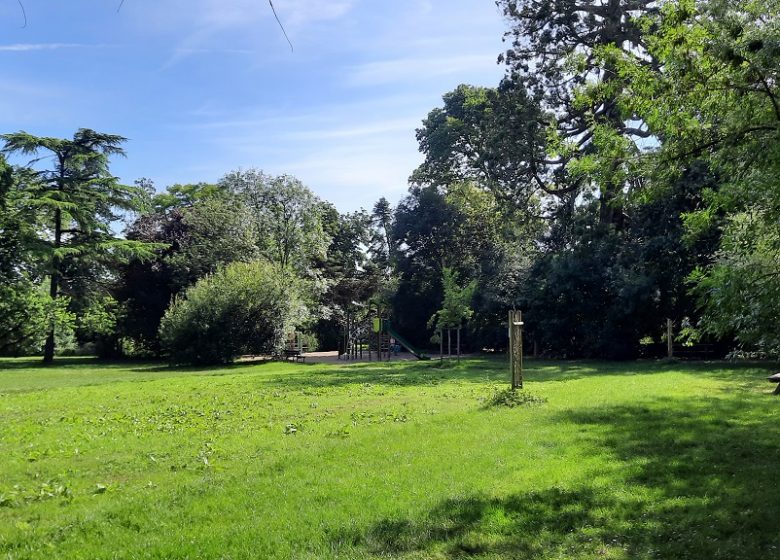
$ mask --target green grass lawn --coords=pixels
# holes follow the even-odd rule
[[[0,558],[21,558],[401,558],[418,559],[483,558],[780,559],[780,533],[774,523],[780,519],[780,399],[771,396],[766,367],[702,364],[528,362],[526,389],[547,402],[513,408],[487,406],[488,398],[506,384],[508,366],[501,360],[471,359],[458,366],[439,368],[437,362],[343,365],[244,364],[218,369],[170,369],[154,364],[104,364],[88,359],[66,359],[47,369],[30,360],[0,360]]]

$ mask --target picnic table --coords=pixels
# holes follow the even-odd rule
[[[304,356],[300,350],[296,349],[285,349],[283,352],[284,360],[291,360],[297,362],[305,362],[306,356]]]

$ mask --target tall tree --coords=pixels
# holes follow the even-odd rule
[[[56,300],[69,279],[68,268],[75,264],[91,261],[112,261],[134,255],[150,254],[146,244],[117,238],[110,225],[119,218],[118,211],[131,210],[136,206],[136,189],[122,185],[109,172],[109,157],[124,154],[121,144],[126,140],[120,136],[100,133],[87,129],[79,129],[71,139],[39,137],[23,132],[1,135],[5,152],[32,155],[48,154],[52,155],[53,167],[27,174],[27,181],[23,186],[36,210],[40,228],[37,232],[38,241],[45,249],[46,272],[49,277],[49,297]],[[44,345],[44,362],[52,362],[55,350],[55,328],[52,324]],[[41,156],[30,163],[34,165],[43,161]]]
[[[380,269],[385,276],[389,276],[392,271],[392,264],[394,249],[392,238],[393,211],[390,203],[385,197],[381,197],[374,205],[370,217],[370,221],[372,228],[371,239],[368,247],[372,258],[372,262]]]
[[[416,134],[420,150],[425,158],[409,179],[412,184],[446,188],[450,185],[468,182],[489,190],[500,200],[508,202],[513,206],[533,213],[537,212],[539,186],[534,181],[535,162],[544,158],[543,144],[545,131],[541,123],[543,116],[536,101],[529,96],[522,83],[505,80],[499,88],[477,87],[463,84],[443,96],[444,106],[431,110]]]
[[[626,200],[626,213],[632,217],[622,231],[592,227],[598,215],[598,201],[583,202],[566,223],[558,223],[540,240],[541,252],[519,292],[528,337],[537,343],[539,350],[550,355],[575,357],[636,358],[641,349],[639,342],[645,336],[659,342],[667,318],[671,318],[679,325],[686,319],[695,322],[697,314],[687,277],[698,266],[707,266],[717,245],[718,235],[715,228],[694,239],[687,234],[683,216],[700,208],[705,203],[701,192],[717,188],[717,177],[700,164],[653,197]]]
[[[314,259],[322,257],[326,251],[328,239],[322,228],[320,200],[301,181],[289,175],[272,176],[255,169],[230,172],[219,182],[242,199],[250,208],[257,237],[257,244],[262,256],[270,262],[301,271],[308,271]]]
[[[258,255],[249,209],[222,187],[201,183],[194,185],[175,185],[150,198],[148,206],[151,210],[138,216],[129,227],[126,233],[128,239],[157,244],[154,260],[134,259],[121,268],[115,292],[116,299],[126,308],[120,323],[120,335],[134,341],[136,352],[158,354],[161,350],[158,334],[160,321],[173,297],[192,285],[201,278],[233,262],[254,260]]]
[[[497,3],[510,23],[511,29],[507,34],[512,46],[502,58],[508,66],[506,81],[523,85],[546,114],[544,121],[548,129],[545,146],[546,155],[530,161],[532,180],[541,191],[567,197],[589,188],[596,189],[600,200],[600,223],[623,226],[621,194],[636,181],[631,169],[625,163],[625,155],[638,152],[637,139],[651,136],[647,130],[636,125],[636,117],[621,104],[623,82],[619,80],[614,63],[598,59],[600,49],[611,47],[631,57],[640,65],[653,65],[647,51],[638,17],[658,11],[656,0],[607,0],[597,3],[580,0],[498,0]]]
[[[723,179],[718,189],[705,189],[701,207],[685,216],[691,238],[722,224],[722,243],[713,267],[702,266],[693,277],[704,310],[703,329],[722,336],[732,335],[747,345],[780,353],[780,330],[777,323],[777,295],[780,291],[780,241],[777,236],[777,224],[780,219],[780,191],[777,180],[780,170],[780,8],[777,2],[747,0],[696,2],[692,0],[678,0],[665,3],[660,15],[642,23],[649,31],[646,42],[650,53],[659,63],[651,68],[612,48],[604,51],[601,58],[615,65],[620,76],[634,91],[624,101],[662,141],[653,157],[655,185],[662,187],[690,167],[692,161],[703,161]]]
[[[316,311],[313,314],[317,321],[312,327],[321,349],[337,349],[346,316],[355,308],[355,302],[365,302],[371,297],[376,288],[375,268],[370,265],[365,248],[369,243],[371,238],[369,215],[363,210],[342,214],[330,203],[321,202],[321,213],[323,229],[330,240],[324,258],[317,259],[315,266],[323,284]]]

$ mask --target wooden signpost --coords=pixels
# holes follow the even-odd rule
[[[523,324],[521,311],[509,311],[508,327],[509,325],[509,347],[510,361],[511,383],[512,390],[523,388],[523,376],[522,372],[523,362],[523,352],[522,329]]]

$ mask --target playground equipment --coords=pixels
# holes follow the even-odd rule
[[[418,349],[412,345],[393,328],[392,323],[388,320],[384,320],[385,328],[388,334],[394,338],[398,343],[417,358],[421,360],[427,360],[431,358],[424,352]]]
[[[362,314],[358,312],[347,314],[342,339],[342,346],[339,350],[339,359],[348,360],[390,360],[392,354],[397,354],[400,346],[406,348],[412,355],[421,360],[430,359],[425,353],[412,345],[394,329],[389,320],[370,312]]]

